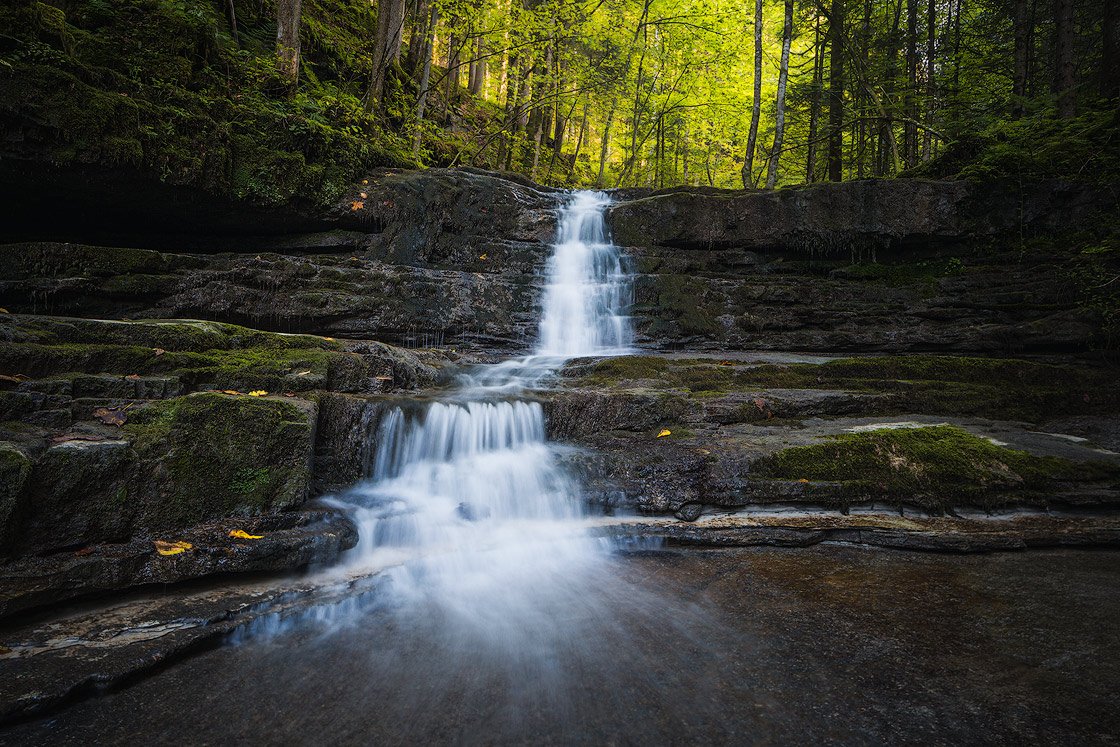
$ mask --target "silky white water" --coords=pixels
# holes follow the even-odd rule
[[[542,642],[550,637],[543,632],[556,624],[557,590],[579,593],[572,585],[579,572],[600,560],[605,547],[588,534],[579,520],[584,511],[580,488],[561,463],[563,449],[546,441],[543,406],[524,396],[526,387],[537,386],[570,357],[620,354],[626,350],[632,337],[625,312],[630,300],[629,281],[618,251],[609,238],[603,216],[610,200],[602,193],[578,192],[560,208],[557,237],[544,276],[538,341],[534,355],[472,372],[443,401],[392,408],[384,414],[375,435],[374,461],[369,479],[342,498],[359,525],[360,543],[350,555],[353,565],[391,568],[392,586],[402,602],[415,602],[453,618],[457,629],[471,626],[493,638],[535,630]]]

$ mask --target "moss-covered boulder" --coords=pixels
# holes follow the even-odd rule
[[[297,507],[306,499],[310,480],[316,410],[314,403],[301,400],[201,393],[120,410],[123,426],[91,427],[59,436],[32,460],[13,447],[0,448],[0,467],[6,479],[0,508],[8,514],[5,555],[41,553],[180,531],[197,524],[229,517],[246,517],[282,512]]]
[[[835,435],[820,443],[781,450],[758,461],[752,469],[755,476],[801,481],[839,483],[841,503],[884,499],[940,511],[958,505],[994,507],[1016,503],[1046,503],[1047,498],[1061,482],[1120,479],[1120,466],[1110,462],[1076,463],[1060,457],[1041,456],[1004,446],[958,427],[944,426],[887,428]]]
[[[32,462],[23,452],[13,444],[8,442],[0,442],[0,548],[7,543],[14,528],[14,519],[16,515],[19,501],[28,478],[31,473]]]
[[[132,482],[143,498],[142,519],[145,529],[160,530],[223,516],[246,516],[292,509],[306,499],[310,475],[316,406],[306,401],[201,393],[149,405],[131,418],[125,428],[139,459],[138,479]]]

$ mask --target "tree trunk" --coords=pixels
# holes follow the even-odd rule
[[[1063,120],[1073,118],[1076,113],[1075,67],[1074,52],[1074,17],[1073,0],[1055,0],[1054,8],[1056,25],[1055,52],[1055,79],[1054,90],[1058,98],[1058,113]]]
[[[829,27],[830,45],[829,123],[828,158],[828,177],[830,181],[841,181],[843,176],[844,76],[844,0],[832,0],[831,15]]]
[[[754,34],[754,73],[752,114],[748,136],[746,153],[742,173],[742,182],[745,189],[756,187],[756,183],[753,169],[760,114],[761,100],[762,48],[763,4],[762,0],[755,0]]]
[[[239,44],[239,39],[236,12],[234,0],[227,0],[226,4],[227,12],[227,16],[230,27],[231,36],[235,44]]]
[[[906,55],[907,80],[905,92],[905,119],[903,128],[904,136],[904,153],[906,168],[916,166],[918,149],[917,140],[917,100],[917,0],[907,0],[907,22]]]
[[[615,115],[615,104],[613,100],[605,124],[601,142],[598,172],[596,180],[596,186],[602,189],[605,169],[608,153],[611,129]]]
[[[299,32],[301,13],[301,0],[277,0],[276,6],[277,24],[276,51],[278,73],[289,87],[295,88],[298,80],[300,56],[300,45]]]
[[[401,49],[405,10],[404,0],[382,0],[378,12],[378,24],[374,48],[371,82],[365,98],[368,109],[372,109],[381,104],[388,70],[391,66],[399,61]]]
[[[1030,35],[1029,4],[1028,0],[1015,0],[1013,15],[1014,47],[1013,56],[1013,111],[1016,117],[1021,116],[1024,111],[1024,103],[1027,93],[1027,84],[1028,62]]]
[[[469,87],[470,93],[474,96],[481,96],[484,90],[487,73],[487,65],[486,61],[483,57],[484,52],[481,35],[475,38],[474,55],[470,67],[470,80]]]
[[[1120,11],[1115,0],[1105,0],[1105,10],[1102,22],[1102,60],[1100,80],[1100,95],[1106,100],[1120,99]]]
[[[806,168],[806,182],[811,183],[815,182],[816,178],[818,123],[820,114],[823,83],[823,56],[821,46],[821,37],[820,18],[819,13],[815,20],[814,43],[813,48],[814,54],[813,82],[811,91],[809,131],[808,136]]]
[[[416,130],[413,151],[414,158],[418,158],[421,141],[421,127],[425,111],[427,98],[429,91],[431,67],[435,37],[439,16],[439,9],[433,2],[430,12],[430,22],[425,25],[426,35],[420,42],[420,49],[418,56],[422,61],[422,70],[419,85],[419,93],[416,108]]]
[[[936,109],[935,104],[935,77],[936,0],[929,0],[927,7],[926,79],[926,128],[923,134],[923,144],[922,157],[927,162],[931,156],[933,122]]]
[[[769,161],[766,184],[767,189],[772,189],[776,184],[780,155],[783,144],[785,119],[785,101],[792,34],[792,28],[794,4],[793,0],[785,0],[781,57],[776,105],[775,134]]]

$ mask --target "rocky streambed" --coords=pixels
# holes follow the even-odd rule
[[[428,704],[451,709],[422,723],[431,739],[475,741],[454,725],[491,723],[495,740],[519,740],[530,724],[555,741],[614,739],[603,709],[570,692],[579,670],[636,697],[622,712],[668,714],[647,728],[649,738],[704,734],[718,740],[791,728],[788,690],[826,681],[827,705],[802,703],[814,735],[891,734],[885,714],[914,703],[891,692],[919,687],[914,676],[890,674],[906,656],[919,656],[936,708],[922,712],[909,736],[921,733],[1098,734],[1067,689],[1090,669],[1104,693],[1115,672],[1086,660],[1084,670],[1031,657],[1027,616],[1011,622],[1015,664],[1040,679],[1003,688],[1026,704],[1018,717],[996,721],[949,690],[954,673],[936,668],[934,631],[897,642],[867,621],[859,584],[896,585],[870,602],[901,626],[924,604],[949,627],[964,613],[974,633],[992,624],[991,593],[1008,583],[1007,604],[1045,620],[1057,659],[1079,662],[1078,630],[1044,611],[1049,603],[1106,610],[1112,553],[1120,540],[1120,371],[1105,353],[1110,328],[1052,248],[1070,223],[1094,221],[1111,208],[1077,185],[975,185],[904,180],[827,185],[770,193],[624,193],[608,216],[634,277],[635,355],[571,360],[540,390],[522,394],[544,406],[548,435],[584,488],[588,530],[626,550],[592,575],[550,580],[565,593],[529,606],[533,615],[578,623],[593,612],[649,634],[625,645],[657,674],[645,684],[605,669],[594,646],[547,653],[554,641],[534,639],[512,659],[531,672],[565,660],[555,692],[508,699],[511,673],[484,661],[485,687],[465,698],[447,692],[420,699],[424,681],[466,678],[437,615],[398,646],[388,644],[419,618],[381,607],[380,572],[331,569],[358,540],[355,525],[327,499],[369,475],[383,418],[445,396],[462,370],[527,349],[560,194],[483,171],[373,173],[332,209],[292,224],[251,213],[236,234],[199,214],[193,232],[162,233],[152,221],[75,245],[68,220],[0,247],[0,600],[1,721],[27,721],[140,680],[140,686],[109,696],[104,717],[83,705],[9,732],[15,740],[38,739],[112,719],[199,676],[234,692],[258,673],[236,641],[267,640],[291,619],[331,623],[337,611],[359,604],[374,623],[374,641],[402,661],[434,646],[444,656],[404,685],[383,714],[348,721],[352,732],[401,739],[393,724]],[[805,614],[856,647],[866,671],[849,670],[837,648],[805,657],[782,627],[830,589],[846,564],[868,574],[842,582],[850,595]],[[344,625],[297,664],[301,673],[344,658],[357,633]],[[316,723],[263,715],[252,725],[275,738],[307,738]],[[717,726],[714,707],[688,698],[669,708],[664,698],[700,685],[735,715]],[[758,712],[743,708],[744,685],[728,684],[724,658],[758,685]],[[833,686],[853,676],[869,687],[869,704],[857,705]],[[215,703],[197,694],[165,706],[184,719]],[[650,657],[680,639],[678,675]],[[735,579],[760,606],[745,608],[722,579]],[[488,693],[518,713],[500,713],[470,698]],[[1043,571],[1054,583],[1027,590],[1021,575]],[[1002,677],[993,664],[969,685],[979,690]],[[711,612],[698,616],[680,600],[695,597]],[[825,714],[857,712],[841,726]],[[600,715],[575,726],[576,712]],[[215,676],[231,665],[245,676]],[[309,674],[309,688],[332,690]],[[1107,635],[1092,650],[1116,647]]]

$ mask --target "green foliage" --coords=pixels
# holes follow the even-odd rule
[[[259,203],[282,204],[296,199],[323,204],[334,202],[352,180],[374,165],[405,166],[412,164],[407,141],[366,112],[359,101],[361,78],[369,68],[368,30],[375,15],[368,4],[353,0],[328,7],[314,1],[305,4],[304,23],[309,38],[304,60],[309,75],[295,96],[289,95],[274,69],[270,23],[245,2],[240,9],[243,48],[233,45],[217,5],[199,0],[78,0],[62,10],[40,3],[0,9],[0,23],[9,29],[0,74],[0,113],[21,135],[25,155],[63,165],[86,164],[143,169],[172,184],[185,184]]]
[[[1114,108],[1088,111],[1073,119],[1061,120],[1049,108],[1017,119],[998,119],[977,133],[964,134],[941,156],[905,174],[915,176],[954,177],[982,181],[1007,178],[1029,180],[1058,177],[1091,181],[1113,182],[1120,173],[1120,116]]]

